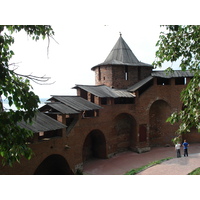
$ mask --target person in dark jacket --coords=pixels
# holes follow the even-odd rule
[[[188,147],[189,145],[185,139],[184,142],[182,145],[183,145],[184,153],[184,157],[187,156],[188,158]]]

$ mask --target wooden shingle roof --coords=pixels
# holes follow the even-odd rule
[[[92,68],[93,71],[97,66],[108,65],[119,65],[136,66],[140,66],[153,67],[152,65],[144,63],[139,61],[127,44],[122,37],[120,33],[120,36],[118,40],[109,54],[103,63],[97,65],[93,67]]]
[[[179,70],[175,70],[171,72],[161,71],[153,71],[151,74],[151,76],[155,77],[166,78],[171,78],[186,77],[192,77],[194,76],[192,72],[191,74],[191,72],[186,70],[186,71]]]
[[[43,112],[44,111],[48,110],[47,114],[48,113],[51,113],[51,110],[55,110],[59,113],[64,114],[76,114],[81,113],[68,106],[60,102],[49,102],[47,103],[45,104],[47,105],[42,106],[39,110]]]
[[[169,79],[172,78],[189,77],[193,77],[193,73],[192,73],[189,71],[174,70],[173,72],[167,73],[168,72],[161,70],[163,71],[153,71],[151,74],[151,76],[149,76],[135,84],[127,89],[127,91],[132,92],[136,91],[137,90],[150,81],[153,80],[154,77],[165,78]]]
[[[97,110],[102,108],[102,107],[83,98],[79,96],[65,96],[55,95],[47,101],[53,101],[60,102],[77,111],[82,111]]]
[[[109,87],[105,85],[77,85],[74,87],[75,89],[79,88],[84,90],[98,97],[103,98],[109,98],[107,97],[116,98],[132,98],[136,97],[134,95],[130,93],[125,90],[114,89]]]
[[[23,128],[29,130],[33,131],[34,133],[41,132],[49,131],[54,130],[65,128],[67,127],[63,124],[41,112],[38,111],[33,119],[33,120],[32,124],[25,123],[24,121],[19,122],[18,125]]]

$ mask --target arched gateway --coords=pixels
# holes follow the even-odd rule
[[[134,149],[137,141],[136,128],[136,121],[132,115],[126,113],[122,113],[117,116],[114,121],[115,125],[114,130],[115,128],[115,133],[117,137],[117,150],[118,152],[123,151],[129,149]]]
[[[106,142],[104,134],[99,130],[92,130],[87,136],[84,143],[83,148],[83,162],[87,160],[89,160],[93,158],[106,158]]]
[[[151,105],[149,113],[150,125],[150,135],[149,133],[150,139],[150,145],[153,146],[159,146],[163,145],[170,144],[173,137],[174,133],[168,132],[169,128],[168,128],[170,124],[166,122],[166,119],[170,116],[171,112],[170,106],[169,105],[166,101],[162,100],[157,100]]]
[[[35,175],[72,175],[73,173],[70,168],[66,160],[63,156],[56,154],[54,154],[49,156],[45,159],[43,161],[37,168],[34,174]]]

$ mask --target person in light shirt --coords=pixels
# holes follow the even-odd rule
[[[181,157],[181,154],[180,149],[181,145],[179,141],[175,146],[175,149],[177,153],[177,158]]]

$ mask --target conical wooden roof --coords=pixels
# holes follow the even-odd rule
[[[152,65],[144,63],[139,61],[130,48],[120,34],[120,36],[118,40],[109,54],[103,63],[97,65],[92,68],[93,71],[95,67],[103,65],[120,65],[137,66],[142,66],[153,67]]]

